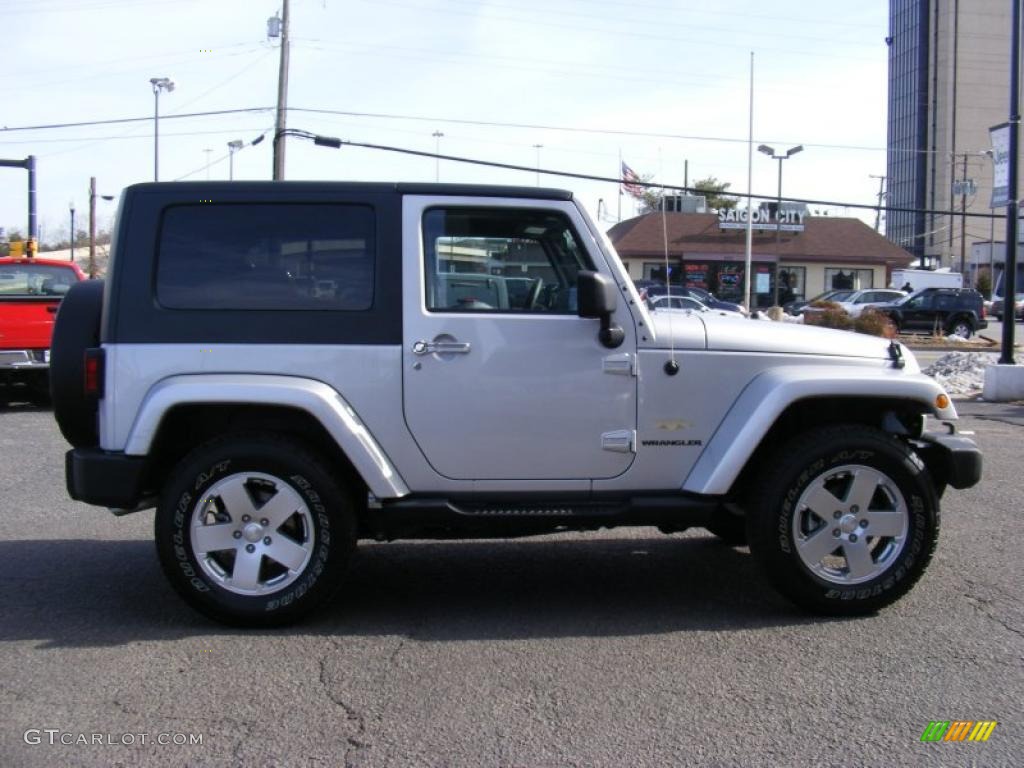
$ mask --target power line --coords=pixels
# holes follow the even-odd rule
[[[5,126],[0,129],[0,134],[23,131],[57,129],[103,125],[134,123],[153,120],[152,114],[143,117],[121,118],[103,120],[83,121],[64,123],[9,127]],[[165,115],[160,119],[178,119],[270,111],[274,107],[252,107],[243,108]]]
[[[318,145],[335,148],[350,146],[460,163],[593,181],[621,184],[623,180],[618,178],[498,162],[379,144],[352,141],[318,135],[298,129],[288,129],[280,134],[310,139]],[[813,205],[862,209],[873,211],[879,209],[877,203],[871,204],[782,196],[781,201]],[[697,194],[701,194],[703,190],[683,185],[660,182],[630,181],[635,185],[650,188]],[[882,211],[949,215],[949,210],[907,208],[892,206],[882,206]],[[727,197],[755,197],[761,199],[780,199],[777,194],[765,195],[737,190],[722,194]],[[983,219],[1004,218],[997,214],[971,213],[959,213],[956,215]]]
[[[120,140],[138,140],[143,139],[151,141],[153,136],[146,134],[127,134],[122,134],[103,136],[70,137],[46,139],[29,139],[12,141],[0,139],[0,145],[6,146],[32,144],[30,145],[53,143],[97,142]],[[210,135],[221,135],[264,130],[263,128],[233,128],[201,131],[188,131],[172,133],[161,132],[160,137],[180,137]]]
[[[314,114],[325,114],[352,117],[440,123],[486,127],[523,129],[599,135],[742,144],[747,143],[748,138],[693,135],[658,132],[528,123],[492,121],[390,113],[365,112],[297,107],[289,107],[287,111]],[[0,134],[18,131],[42,130],[149,121],[154,118],[148,115],[140,117],[40,125],[6,127],[0,128]],[[854,151],[889,152],[907,154],[939,154],[934,150],[923,150],[822,143],[803,141],[805,147]],[[274,107],[252,107],[246,108],[168,115],[165,119],[175,119],[270,111]],[[792,140],[758,138],[765,143],[796,143]]]

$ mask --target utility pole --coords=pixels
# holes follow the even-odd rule
[[[963,171],[961,187],[961,215],[960,260],[960,272],[962,276],[965,271],[965,248],[966,226],[966,200],[969,186],[967,176],[967,172],[968,152],[963,153]]]
[[[70,261],[74,263],[75,237],[75,211],[74,200],[69,204],[70,216]]]
[[[540,187],[540,151],[543,147],[543,145],[538,143],[533,145],[536,151],[536,186]]]
[[[273,180],[285,180],[285,137],[283,133],[286,127],[287,97],[289,57],[289,0],[283,0],[283,6],[280,29],[281,39],[278,91],[273,159]]]
[[[878,204],[876,210],[875,231],[880,233],[880,223],[882,202],[885,196],[884,187],[886,176],[869,174],[869,178],[879,179],[879,190],[877,194]]]
[[[96,272],[96,263],[95,259],[96,243],[96,227],[95,223],[96,213],[96,177],[90,177],[89,198],[89,248],[88,275],[90,279],[95,278]]]

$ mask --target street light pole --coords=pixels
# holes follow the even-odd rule
[[[435,138],[435,181],[439,181],[439,168],[440,140],[444,135],[444,133],[436,129],[431,135]]]
[[[154,181],[159,181],[159,135],[158,131],[159,111],[159,97],[161,90],[166,90],[168,93],[173,91],[175,87],[174,81],[167,77],[155,77],[150,79],[151,84],[154,96]]]
[[[778,161],[779,165],[778,176],[778,191],[776,217],[776,272],[773,291],[773,305],[778,305],[779,295],[779,285],[778,274],[781,263],[781,254],[782,198],[782,161],[790,158],[804,149],[801,144],[788,149],[785,154],[777,155],[772,147],[763,144],[758,147],[759,151]]]
[[[543,145],[538,143],[533,145],[536,151],[536,186],[540,187],[540,151],[543,147]]]
[[[95,214],[96,210],[96,177],[90,177],[89,196],[89,250],[88,275],[90,279],[95,278],[96,274],[95,254],[96,246],[95,242],[96,236]]]
[[[228,142],[229,154],[229,180],[233,180],[233,155],[243,147],[245,143],[241,140],[233,140]]]

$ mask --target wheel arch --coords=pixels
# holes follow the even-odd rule
[[[932,378],[919,374],[905,374],[895,370],[882,375],[876,370],[808,366],[802,369],[778,368],[763,374],[752,381],[735,402],[683,483],[683,491],[739,498],[765,456],[796,435],[812,427],[828,424],[857,423],[874,426],[894,434],[913,434],[915,418],[926,413],[944,419],[957,419],[956,411],[951,404],[943,410],[936,406],[936,397],[944,392]]]
[[[212,438],[234,433],[271,432],[292,436],[318,450],[348,480],[356,482],[381,498],[401,497],[409,493],[408,488],[388,458],[355,412],[334,389],[321,382],[298,377],[234,375],[193,375],[172,377],[156,384],[144,399],[129,435],[125,448],[125,454],[147,456],[147,484],[156,488],[174,464],[194,447]]]

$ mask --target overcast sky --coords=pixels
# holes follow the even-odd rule
[[[750,50],[755,54],[754,138],[782,150],[799,143],[807,149],[784,164],[785,195],[873,204],[885,166],[887,2],[842,0],[750,2],[743,0],[293,0],[289,127],[343,138],[433,152],[437,130],[442,153],[535,167],[538,155],[543,168],[614,177],[620,155],[636,172],[681,185],[687,159],[691,181],[711,174],[746,191]],[[278,0],[0,0],[5,29],[1,128],[154,115],[150,77],[171,76],[177,89],[160,97],[160,180],[228,178],[227,141],[251,140],[273,128],[279,50],[266,40],[266,19],[280,8]],[[153,179],[153,123],[25,131],[0,131],[0,158],[37,157],[40,220],[44,242],[67,234],[69,202],[86,213],[89,177],[96,175],[100,194],[117,194],[125,185]],[[287,179],[433,181],[435,160],[355,148],[336,150],[293,139],[287,144]],[[0,226],[26,230],[26,172],[0,169]],[[535,185],[536,174],[441,162],[440,181]],[[542,175],[541,184],[572,189],[594,215],[601,197],[616,216],[616,185]],[[268,139],[235,155],[235,179],[269,179],[273,167]],[[778,164],[755,152],[753,191],[775,195]],[[264,111],[217,117],[166,119],[175,114],[257,107]],[[99,202],[102,224],[110,221],[116,203]],[[628,196],[621,205],[624,219],[635,212]],[[849,213],[873,221],[873,212]],[[319,114],[301,109],[358,114]]]

